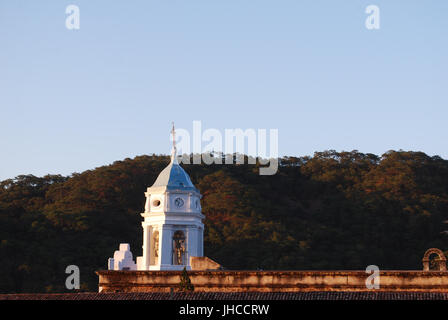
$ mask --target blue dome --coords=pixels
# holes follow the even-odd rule
[[[156,187],[165,187],[168,189],[190,189],[199,192],[195,187],[191,181],[190,178],[183,168],[175,161],[171,161],[169,165],[165,168],[162,171],[151,188]]]

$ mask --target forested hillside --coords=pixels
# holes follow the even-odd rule
[[[205,221],[205,255],[231,269],[365,269],[367,265],[376,264],[382,269],[420,269],[422,255],[427,248],[437,247],[443,250],[448,249],[448,225],[443,222],[448,219],[448,161],[419,152],[389,152],[381,156],[351,152],[326,151],[317,153],[312,157],[287,157],[281,159],[279,172],[272,176],[260,176],[256,165],[182,165],[203,195],[202,204]],[[142,254],[142,238],[141,215],[145,203],[144,190],[153,183],[160,172],[169,162],[169,157],[152,155],[136,157],[67,177],[52,175],[41,177],[26,175],[0,182],[0,292],[65,292],[66,265],[74,264],[81,268],[82,290],[97,291],[97,277],[93,271],[106,268],[107,259],[112,256],[120,242],[130,242],[134,257]]]

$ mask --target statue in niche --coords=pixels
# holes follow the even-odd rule
[[[181,231],[177,231],[174,233],[173,240],[173,255],[174,261],[173,261],[175,265],[185,265],[184,261],[185,249],[185,237],[183,232]]]
[[[154,235],[153,248],[155,264],[157,264],[158,260],[159,246],[159,235],[158,231],[155,231]]]

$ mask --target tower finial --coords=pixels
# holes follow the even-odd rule
[[[176,149],[175,140],[175,126],[173,121],[172,123],[172,129],[171,133],[172,131],[173,141],[173,148]]]
[[[177,162],[177,153],[175,137],[175,129],[174,122],[172,122],[172,128],[171,132],[173,137],[173,147],[172,151],[171,160],[173,162]]]

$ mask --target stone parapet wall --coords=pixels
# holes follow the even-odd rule
[[[188,273],[196,292],[290,292],[313,291],[412,291],[439,292],[448,292],[448,272],[428,271],[380,271],[380,289],[367,289],[366,280],[369,275],[364,271],[189,271]],[[168,292],[172,289],[176,291],[180,281],[181,272],[175,271],[97,271],[99,278],[99,292]]]

